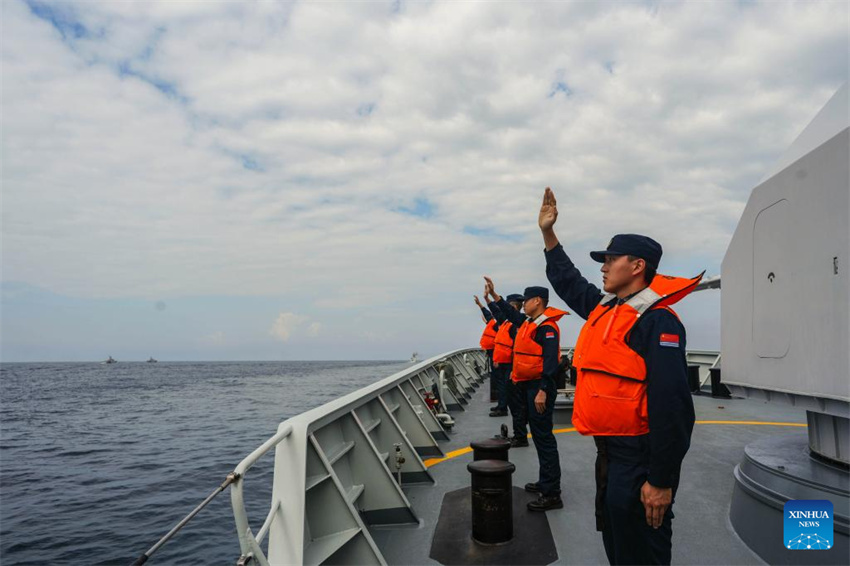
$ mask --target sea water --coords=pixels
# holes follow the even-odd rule
[[[408,362],[339,362],[125,363],[36,363],[0,365],[0,562],[5,566],[32,564],[130,564],[212,492],[242,459],[273,434],[281,421],[407,368]],[[234,565],[240,553],[228,491],[224,491],[147,563],[151,564]],[[245,478],[245,497],[249,520],[255,533],[263,523],[271,501],[273,451],[258,461]]]

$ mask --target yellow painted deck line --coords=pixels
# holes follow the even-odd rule
[[[577,429],[573,427],[569,428],[559,429],[553,429],[553,433],[556,434],[570,432],[575,432]],[[526,437],[531,438],[531,434],[530,434]]]
[[[473,451],[471,447],[466,447],[447,453],[445,457],[441,458],[433,458],[427,459],[423,461],[424,465],[428,468],[439,463]]]
[[[740,421],[718,420],[697,420],[695,424],[736,425],[773,426],[807,427],[807,423],[772,422],[762,421]],[[466,447],[448,453],[442,458],[431,458],[423,461],[424,465],[428,468],[445,461],[472,452],[472,447]],[[557,434],[563,433],[575,432],[576,428],[572,427],[570,428],[554,429],[552,433]],[[528,438],[532,438],[529,433]]]
[[[807,427],[807,423],[797,423],[777,422],[755,421],[740,421],[710,420],[704,421],[696,421],[696,424],[736,424],[740,425],[773,426]]]

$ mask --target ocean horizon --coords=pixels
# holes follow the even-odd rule
[[[143,553],[216,488],[244,457],[274,434],[280,422],[410,367],[407,361],[198,361],[149,363],[139,361],[104,364],[97,362],[0,362],[0,498],[3,502],[0,526],[0,561],[4,566],[38,564],[128,564]],[[149,563],[234,564],[240,552],[228,493],[222,493],[151,559]],[[246,477],[245,498],[252,527],[260,528],[271,498],[273,452],[262,458]]]

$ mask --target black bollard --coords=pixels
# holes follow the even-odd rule
[[[469,446],[473,449],[474,457],[474,461],[487,460],[495,460],[508,461],[508,451],[511,445],[510,441],[506,438],[495,437],[483,440],[471,442]]]
[[[731,393],[725,385],[721,383],[721,368],[717,367],[710,368],[711,392],[712,398],[731,398]]]
[[[688,383],[690,391],[694,394],[700,394],[700,388],[699,365],[690,364],[688,367]]]
[[[512,484],[511,477],[515,470],[514,464],[501,460],[479,460],[468,464],[467,468],[471,475],[472,533],[473,540],[478,543],[488,545],[495,545],[507,543],[513,538],[512,507]]]

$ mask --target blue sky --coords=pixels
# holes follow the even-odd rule
[[[527,3],[446,2],[294,3],[42,2],[4,1],[2,25],[2,272],[0,276],[0,358],[4,361],[126,359],[401,359],[414,350],[426,355],[476,343],[481,326],[471,299],[487,273],[505,293],[547,281],[536,215],[544,186],[552,186],[560,202],[558,234],[589,279],[598,282],[598,266],[585,255],[619,232],[645,232],[665,245],[662,271],[678,275],[716,272],[751,188],[848,76],[848,8],[845,2]],[[719,294],[710,292],[690,298],[679,307],[692,347],[719,348]],[[564,342],[574,341],[579,321],[564,324]]]

